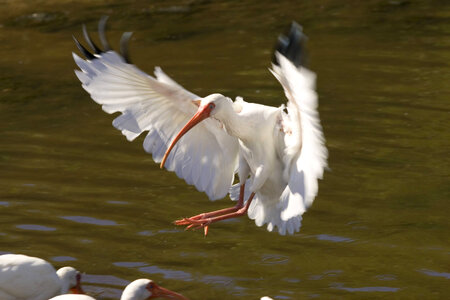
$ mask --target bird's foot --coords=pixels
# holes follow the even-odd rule
[[[210,224],[226,219],[238,217],[243,215],[248,211],[248,207],[233,206],[235,207],[232,207],[216,211],[205,213],[200,214],[189,218],[185,218],[178,220],[174,221],[174,225],[186,226],[185,230],[190,230],[188,229],[196,230],[204,227],[204,235],[207,236],[209,227]]]
[[[184,219],[174,221],[174,225],[186,226],[185,230],[190,230],[188,229],[196,230],[202,228],[204,228],[204,235],[207,236],[208,232],[209,224],[211,224],[211,219],[206,218],[202,218],[198,217],[201,215],[199,215],[189,218],[182,218]]]
[[[195,230],[200,228],[204,228],[204,235],[207,236],[210,223],[211,224],[223,220],[242,216],[247,213],[248,210],[253,198],[256,195],[253,191],[244,206],[243,203],[243,196],[241,196],[237,204],[233,207],[223,209],[205,213],[199,214],[189,218],[185,218],[178,220],[174,221],[174,225],[186,226],[186,230],[191,229]],[[241,195],[243,195],[244,185],[241,185]]]

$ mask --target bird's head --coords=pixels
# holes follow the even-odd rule
[[[144,300],[158,298],[172,299],[189,300],[182,295],[164,288],[158,285],[150,279],[137,279],[128,285],[125,289],[122,295],[121,300]]]
[[[178,133],[173,140],[165,153],[161,163],[160,167],[163,168],[167,158],[173,148],[180,138],[190,130],[196,125],[207,118],[212,117],[220,118],[225,111],[227,111],[227,107],[232,109],[232,100],[220,94],[212,94],[204,98],[198,100],[194,102],[199,106],[197,111],[194,115]]]
[[[81,286],[81,273],[72,267],[63,267],[59,269],[56,272],[61,281],[61,292],[65,294],[68,290],[69,291],[75,294],[84,294],[84,292]]]
[[[208,117],[219,116],[229,108],[233,106],[230,105],[233,103],[231,99],[227,97],[217,93],[215,93],[201,99],[198,103],[199,103],[199,107],[197,113],[203,110],[209,111],[209,113]]]

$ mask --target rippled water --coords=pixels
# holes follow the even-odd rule
[[[449,217],[450,7],[448,1],[337,1],[199,1],[81,1],[19,1],[0,1],[0,253],[21,253],[46,258],[56,266],[71,265],[84,272],[85,290],[101,299],[118,298],[124,285],[137,278],[148,277],[193,299],[258,299],[265,294],[277,299],[317,298],[322,299],[412,298],[443,299],[449,292]],[[122,31],[135,31],[131,44],[131,60],[149,73],[157,64],[187,88],[200,95],[220,92],[232,97],[239,95],[250,101],[279,106],[284,100],[280,87],[267,71],[274,41],[292,19],[301,23],[309,37],[310,66],[318,75],[319,108],[330,155],[329,166],[314,205],[304,216],[301,232],[293,236],[280,236],[257,227],[248,217],[212,225],[206,239],[201,232],[187,232],[172,225],[174,219],[232,205],[228,199],[212,202],[171,173],[161,170],[142,149],[142,138],[130,143],[111,126],[112,116],[105,114],[82,89],[75,75],[71,52],[76,51],[70,34],[81,37],[81,23],[93,31],[101,15],[109,15],[110,41],[116,45]]]

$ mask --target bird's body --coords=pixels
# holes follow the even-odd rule
[[[51,300],[96,300],[96,299],[88,295],[68,294],[63,294],[65,295],[61,295],[48,299]]]
[[[0,299],[5,300],[46,300],[54,296],[62,293],[66,293],[72,288],[79,286],[79,275],[77,271],[70,267],[64,267],[56,271],[51,264],[40,258],[17,254],[5,254],[0,256]]]
[[[92,42],[84,27],[85,38],[96,54],[91,53],[76,40],[77,45],[88,60],[82,59],[75,54],[73,58],[82,71],[76,70],[76,74],[93,99],[108,113],[122,112],[113,123],[130,141],[145,131],[148,131],[143,148],[153,155],[154,160],[205,193],[213,200],[223,198],[228,192],[231,198],[238,201],[235,207],[202,214],[176,221],[176,225],[186,225],[190,228],[204,227],[206,235],[209,224],[225,219],[242,215],[246,213],[260,226],[266,224],[269,231],[277,227],[280,234],[299,232],[302,215],[312,203],[318,191],[317,179],[321,178],[326,164],[327,153],[317,111],[317,96],[315,92],[315,75],[301,64],[304,38],[299,25],[293,24],[289,38],[281,39],[271,71],[283,87],[288,100],[287,107],[272,107],[243,101],[239,96],[234,102],[221,94],[213,94],[206,97],[200,97],[189,92],[171,79],[158,66],[155,70],[155,77],[149,76],[130,63],[126,52],[122,57],[105,43],[103,52]],[[100,39],[104,42],[104,19],[99,26]],[[234,176],[237,171],[240,183],[233,185]],[[125,49],[123,41],[121,48]]]
[[[281,231],[285,232],[286,228],[291,234],[293,229],[288,229],[292,225],[286,221],[286,225],[279,220],[280,210],[277,206],[281,196],[288,183],[283,177],[284,165],[282,160],[283,138],[284,133],[281,124],[283,116],[283,112],[282,107],[278,108],[252,103],[248,103],[240,99],[238,105],[239,107],[238,112],[234,111],[225,116],[216,116],[224,125],[227,132],[238,138],[239,146],[239,162],[238,173],[240,180],[244,182],[249,177],[246,187],[244,199],[248,199],[251,193],[255,192],[253,203],[249,208],[249,214],[250,218],[255,219],[256,224],[259,226],[266,223],[272,226],[276,224],[282,226]],[[238,201],[238,183],[235,187],[236,192],[231,191],[231,197]],[[272,230],[273,226],[268,229]]]
[[[121,296],[120,300],[144,300],[158,298],[174,299],[185,300],[189,300],[182,295],[159,286],[150,279],[138,279],[128,284],[124,290]],[[52,300],[94,300],[96,299],[87,295],[76,295],[68,294],[66,295],[62,295],[49,299]]]

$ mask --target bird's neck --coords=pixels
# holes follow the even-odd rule
[[[232,109],[231,110],[227,110],[223,118],[219,119],[224,125],[227,132],[227,133],[240,139],[244,139],[247,137],[248,133],[246,129],[248,128],[248,122],[246,122],[246,118],[243,117]]]
[[[59,280],[60,278],[61,294],[66,294],[68,293],[70,288],[70,284],[68,280],[65,280],[65,278],[61,278],[60,276]]]
[[[121,300],[138,300],[147,299],[148,296],[141,295],[140,291],[136,290],[124,290],[124,291],[120,299]]]

